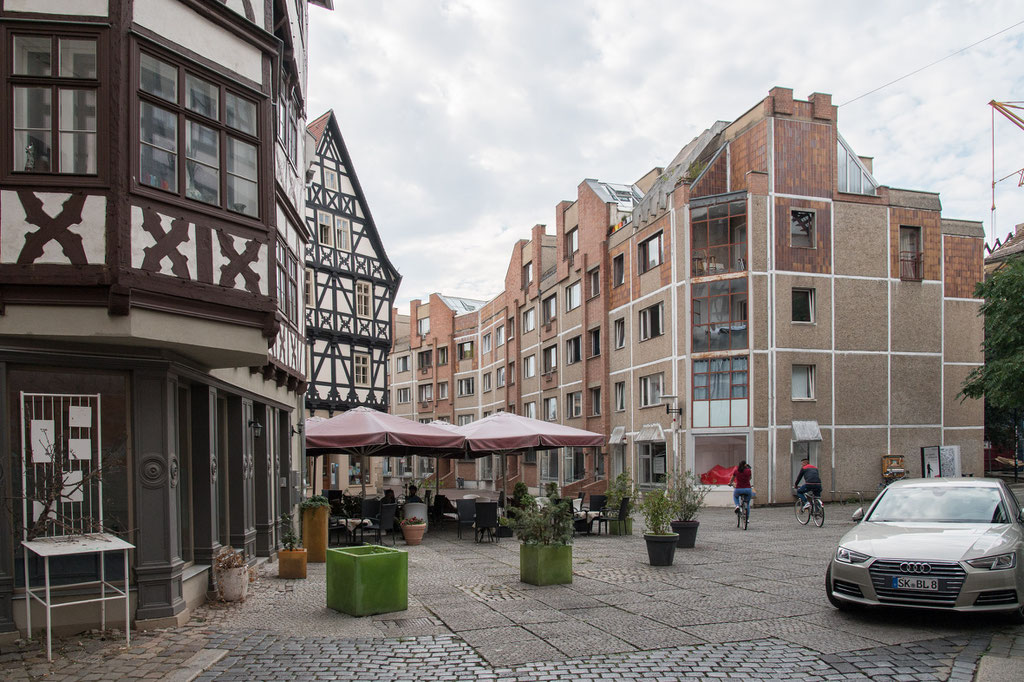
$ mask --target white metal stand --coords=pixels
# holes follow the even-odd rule
[[[105,630],[106,601],[122,599],[124,603],[126,645],[130,645],[129,550],[134,549],[133,545],[113,535],[102,533],[95,534],[49,537],[21,542],[25,549],[24,556],[27,634],[30,640],[32,636],[32,598],[42,604],[45,610],[47,637],[47,658],[52,661],[51,611],[55,608],[100,602],[101,606],[101,628]],[[100,580],[70,584],[51,588],[50,579],[50,557],[67,555],[100,554]],[[106,580],[104,554],[120,550],[123,554],[124,569],[123,586],[119,588]],[[53,592],[59,590],[84,588],[98,586],[101,596],[56,603],[52,601]],[[44,559],[45,582],[43,587],[31,588],[28,551]],[[108,596],[108,588],[114,593]]]

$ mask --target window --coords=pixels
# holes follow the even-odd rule
[[[396,372],[400,373],[409,371],[409,356],[404,355],[396,358]]]
[[[554,371],[557,367],[557,345],[553,345],[542,349],[542,362],[543,372],[546,374]]]
[[[565,482],[571,482],[583,479],[585,475],[585,462],[584,449],[581,447],[568,447],[563,449],[563,453],[564,469],[563,473]]]
[[[336,191],[338,188],[338,175],[334,170],[326,169],[323,170],[324,186],[325,188]]]
[[[527,288],[531,282],[532,278],[532,262],[528,262],[522,266],[522,288]]]
[[[638,443],[639,468],[639,483],[643,486],[653,486],[666,483],[666,460],[667,451],[665,441],[658,442],[644,442]]]
[[[427,369],[432,366],[433,354],[432,350],[419,351],[417,355],[417,367],[420,369]]]
[[[813,323],[815,320],[815,304],[814,289],[800,288],[792,288],[792,295],[791,316],[793,322],[798,322]]]
[[[296,166],[298,159],[298,141],[300,136],[299,132],[298,105],[292,96],[288,94],[289,87],[285,86],[281,95],[278,100],[277,113],[278,117],[276,126],[277,138],[281,144],[291,165]]]
[[[444,366],[448,365],[448,346],[442,346],[437,348],[437,366]]]
[[[557,483],[559,475],[558,465],[559,461],[559,452],[556,448],[539,452],[538,454],[540,473],[540,479],[542,482],[553,481]]]
[[[457,417],[458,425],[461,426],[467,425],[473,422],[473,415],[460,415]]]
[[[515,362],[508,362],[508,384],[511,385],[515,384],[516,378],[516,373]]]
[[[487,353],[491,351],[492,337],[489,332],[482,337],[482,352]]]
[[[579,244],[578,237],[579,239],[578,228],[574,228],[565,234],[566,253],[571,258],[579,249]]]
[[[534,377],[536,373],[535,357],[534,355],[530,355],[523,358],[523,378],[526,379]]]
[[[716,466],[728,469],[734,467],[742,460],[750,461],[747,451],[747,435],[714,435],[710,436],[694,436],[694,473],[699,474],[708,473]],[[795,476],[788,480],[795,480]]]
[[[601,387],[594,387],[589,389],[590,416],[597,416],[601,414]]]
[[[548,398],[544,398],[543,401],[544,419],[548,421],[556,421],[558,417],[557,412],[558,405],[556,397],[552,397]]]
[[[639,312],[639,320],[640,340],[642,341],[664,334],[663,319],[663,303],[659,303],[644,309]]]
[[[589,339],[589,351],[590,357],[600,356],[601,352],[601,332],[600,328],[590,330],[588,333]]]
[[[499,325],[496,329],[495,335],[496,337],[496,343],[497,348],[505,344],[505,325]]]
[[[580,417],[582,414],[582,391],[574,391],[566,394],[566,405],[567,417],[572,418]]]
[[[663,233],[659,232],[658,234],[642,242],[638,246],[638,270],[642,274],[658,266],[662,263],[662,249]]]
[[[407,403],[411,402],[411,388],[401,388],[397,390],[397,402],[401,404]]]
[[[474,341],[465,341],[457,344],[457,357],[459,361],[470,360],[474,357]]]
[[[534,401],[530,401],[523,404],[523,416],[536,419],[536,404]]]
[[[556,295],[552,294],[552,295],[544,299],[542,303],[542,320],[545,325],[549,324],[557,317],[557,302]]]
[[[571,338],[566,341],[566,364],[574,364],[581,361],[581,337],[577,335],[577,336]]]
[[[603,480],[606,476],[606,467],[604,454],[599,450],[594,450],[593,459],[595,468],[594,479],[597,480]]]
[[[338,249],[346,250],[350,250],[350,240],[351,228],[350,221],[346,218],[335,216],[334,220],[335,236],[334,246]]]
[[[355,386],[369,386],[369,371],[370,359],[369,355],[357,353],[353,355],[353,378]]]
[[[457,394],[459,397],[473,395],[475,392],[475,381],[473,377],[469,377],[467,378],[459,379],[457,382]]]
[[[139,71],[139,184],[255,218],[259,216],[259,145],[256,103],[233,92],[213,80],[146,52],[140,52]],[[184,161],[179,158],[184,151]]]
[[[433,400],[433,384],[428,383],[426,384],[422,384],[418,386],[418,398],[420,402],[429,402]],[[440,392],[440,383],[439,385],[439,394]],[[446,383],[444,388],[447,388]]]
[[[316,303],[315,280],[313,270],[310,268],[305,268],[304,279],[305,304],[310,307],[314,307]]]
[[[356,314],[358,317],[369,318],[371,315],[372,306],[371,305],[371,286],[369,282],[357,281],[355,285],[356,293]]]
[[[625,345],[625,318],[621,318],[614,321],[614,327],[615,349],[623,349]]]
[[[449,396],[448,383],[447,381],[445,382],[438,382],[437,387],[437,396],[438,400],[447,400]]]
[[[531,308],[523,313],[523,334],[534,330],[535,326],[535,308]]]
[[[693,400],[723,400],[748,398],[748,358],[744,356],[729,358],[714,358],[706,360],[693,360]]]
[[[660,405],[663,381],[663,373],[658,373],[640,377],[639,382],[639,390],[640,406],[644,407]]]
[[[508,334],[507,338],[510,340],[514,337],[515,327],[515,321],[514,317],[509,317],[507,321],[507,326]]]
[[[624,283],[624,254],[619,254],[613,258],[612,265],[612,287],[618,287]]]
[[[297,282],[298,260],[296,256],[291,253],[283,241],[278,241],[276,247],[277,269],[278,307],[288,320],[293,324],[298,325],[298,286]]]
[[[813,210],[805,210],[791,209],[791,218],[790,246],[797,248],[816,248],[815,224],[816,215]]]
[[[499,388],[505,386],[505,374],[506,370],[505,367],[498,367],[495,371],[496,386]]]
[[[417,320],[417,332],[419,336],[424,336],[429,333],[430,329],[430,317],[422,318]],[[440,364],[447,364],[445,363],[439,363]]]
[[[914,226],[901,226],[899,230],[900,248],[900,279],[905,280],[923,280],[923,256],[921,236],[921,228]]]
[[[691,209],[691,232],[692,236],[691,253],[692,266],[691,271],[694,277],[744,271],[747,269],[747,247],[746,202],[742,200]]]
[[[692,351],[697,352],[747,348],[748,342],[747,308],[748,304],[747,281],[746,277],[694,284],[692,288]]]
[[[594,268],[587,273],[588,284],[589,288],[588,296],[592,298],[598,296],[600,293],[600,268]]]
[[[323,211],[317,211],[318,235],[318,241],[321,246],[328,247],[333,246],[333,219],[331,214]]]
[[[862,194],[874,196],[876,192],[875,185],[870,173],[863,167],[858,158],[845,144],[841,135],[837,142],[837,161],[838,191],[841,192]]]
[[[614,408],[616,412],[621,412],[625,410],[625,382],[616,382],[614,385]]]
[[[66,35],[16,34],[12,36],[13,56],[10,81],[13,106],[13,171],[20,173],[76,175],[97,175],[100,146],[98,140],[98,106],[100,91],[97,39],[95,35]]]
[[[566,312],[579,308],[581,301],[581,283],[578,281],[566,287],[565,291],[566,295]]]
[[[791,394],[792,400],[813,400],[815,397],[815,365],[792,365],[792,383]]]
[[[482,375],[482,392],[488,392],[492,390],[492,376],[489,372]]]

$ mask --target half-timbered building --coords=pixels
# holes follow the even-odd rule
[[[43,517],[31,504],[17,503],[36,494],[29,468],[62,464],[64,481],[80,479],[83,460],[102,469],[102,503],[90,521],[136,545],[130,569],[133,625],[160,626],[182,622],[212,587],[210,564],[223,545],[242,550],[250,561],[271,554],[278,544],[277,514],[294,503],[301,481],[300,425],[306,384],[305,324],[299,263],[309,239],[305,220],[307,4],[331,9],[333,0],[6,0],[0,10],[4,89],[0,123],[0,496],[16,500],[13,514],[0,513],[0,641],[25,628],[25,571],[36,584],[44,568],[34,555],[23,561],[23,528]],[[101,570],[98,560],[50,561],[54,580],[86,579]],[[95,608],[62,609],[59,624],[68,629],[94,626]],[[73,489],[60,504],[83,514]],[[106,565],[107,578],[123,572],[119,565]]]
[[[329,416],[361,405],[384,411],[388,409],[388,355],[392,341],[391,310],[401,278],[388,258],[332,109],[320,116],[307,127],[315,146],[307,188],[305,221],[308,230],[313,236],[305,249],[305,321],[310,360],[310,371],[305,406],[310,416]],[[359,478],[369,473],[355,470],[343,456],[333,456],[312,474],[315,481],[322,477],[326,489],[343,489],[360,483]]]

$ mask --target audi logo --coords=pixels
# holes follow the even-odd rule
[[[927,563],[913,562],[902,562],[899,566],[899,570],[904,573],[925,574],[929,574],[932,569],[931,565]]]

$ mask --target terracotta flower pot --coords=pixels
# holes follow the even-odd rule
[[[303,579],[307,577],[307,552],[305,548],[298,548],[293,550],[286,550],[282,549],[277,552],[279,566],[278,577],[288,579]]]
[[[427,528],[426,524],[409,524],[402,526],[402,530],[405,541],[407,545],[417,545],[421,544],[422,538]]]
[[[302,510],[302,543],[307,551],[307,560],[311,563],[322,563],[326,561],[326,553],[328,541],[328,524],[330,511],[329,507],[316,507]]]

